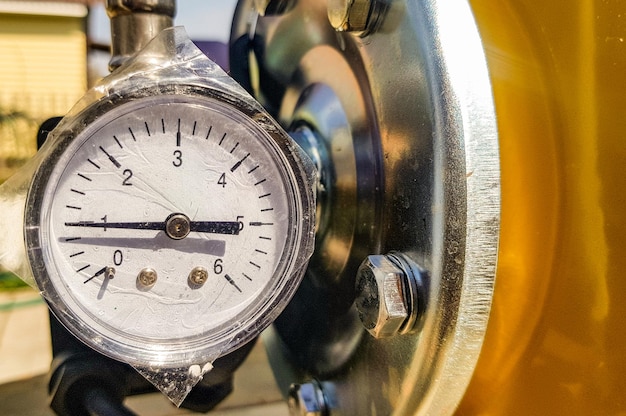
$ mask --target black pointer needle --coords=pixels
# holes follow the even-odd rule
[[[73,227],[105,228],[118,229],[151,230],[166,231],[166,222],[100,222],[80,221],[78,222],[66,222],[64,226]],[[225,234],[238,235],[240,226],[239,222],[225,221],[190,221],[189,224],[190,231],[204,233]]]
[[[64,226],[79,227],[104,228],[126,229],[153,230],[165,230],[166,222],[117,222],[113,223],[109,222],[104,222],[98,223],[90,221],[81,221],[77,222],[66,222]]]
[[[195,221],[190,221],[190,231],[193,232],[208,233],[239,235],[240,223],[238,222],[227,222]]]
[[[88,279],[84,281],[84,285],[85,284],[89,282],[95,278],[101,275],[106,271],[107,267],[106,266],[96,272],[93,276],[89,277]]]

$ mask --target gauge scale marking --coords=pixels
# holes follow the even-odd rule
[[[186,349],[203,344],[222,344],[243,325],[255,326],[254,321],[276,302],[275,292],[284,292],[286,263],[293,262],[296,223],[300,215],[294,205],[293,179],[280,152],[264,130],[248,117],[211,98],[161,95],[127,102],[107,112],[77,135],[58,157],[46,181],[41,201],[40,226],[42,245],[41,256],[47,270],[46,279],[37,279],[61,306],[57,311],[66,325],[91,329],[90,337],[122,344],[122,349]]]

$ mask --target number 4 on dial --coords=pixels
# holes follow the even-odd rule
[[[217,184],[222,185],[222,187],[225,187],[227,182],[226,181],[226,173],[222,173],[220,177],[217,182]]]

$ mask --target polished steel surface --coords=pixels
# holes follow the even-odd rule
[[[121,65],[135,53],[142,49],[150,40],[164,29],[173,26],[173,19],[176,13],[176,0],[106,0],[106,9],[111,21],[111,33],[112,37],[111,50],[111,59],[108,67],[113,70]]]
[[[236,12],[231,41],[243,59],[234,62],[233,72],[286,127],[294,132],[304,125],[316,138],[327,174],[325,204],[318,206],[320,221],[313,258],[301,289],[266,338],[272,364],[283,389],[314,377],[333,384],[337,402],[329,414],[452,414],[472,375],[483,340],[492,298],[499,229],[499,160],[495,119],[488,75],[480,40],[468,5],[463,1],[385,1],[386,7],[377,18],[376,30],[366,35],[336,31],[329,21],[326,2],[301,0],[290,11],[266,17],[257,16],[252,1],[241,1]],[[415,323],[416,332],[385,339],[375,339],[364,332],[354,305],[357,266],[369,255],[399,250],[425,270],[424,313]]]

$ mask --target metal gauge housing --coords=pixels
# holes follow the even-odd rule
[[[77,116],[60,133],[34,177],[28,197],[25,236],[34,277],[54,313],[73,334],[93,348],[113,358],[136,365],[180,367],[221,356],[251,340],[277,316],[294,293],[312,249],[313,221],[313,191],[306,163],[292,147],[287,136],[264,115],[234,97],[205,88],[176,85],[156,87],[96,103]]]

